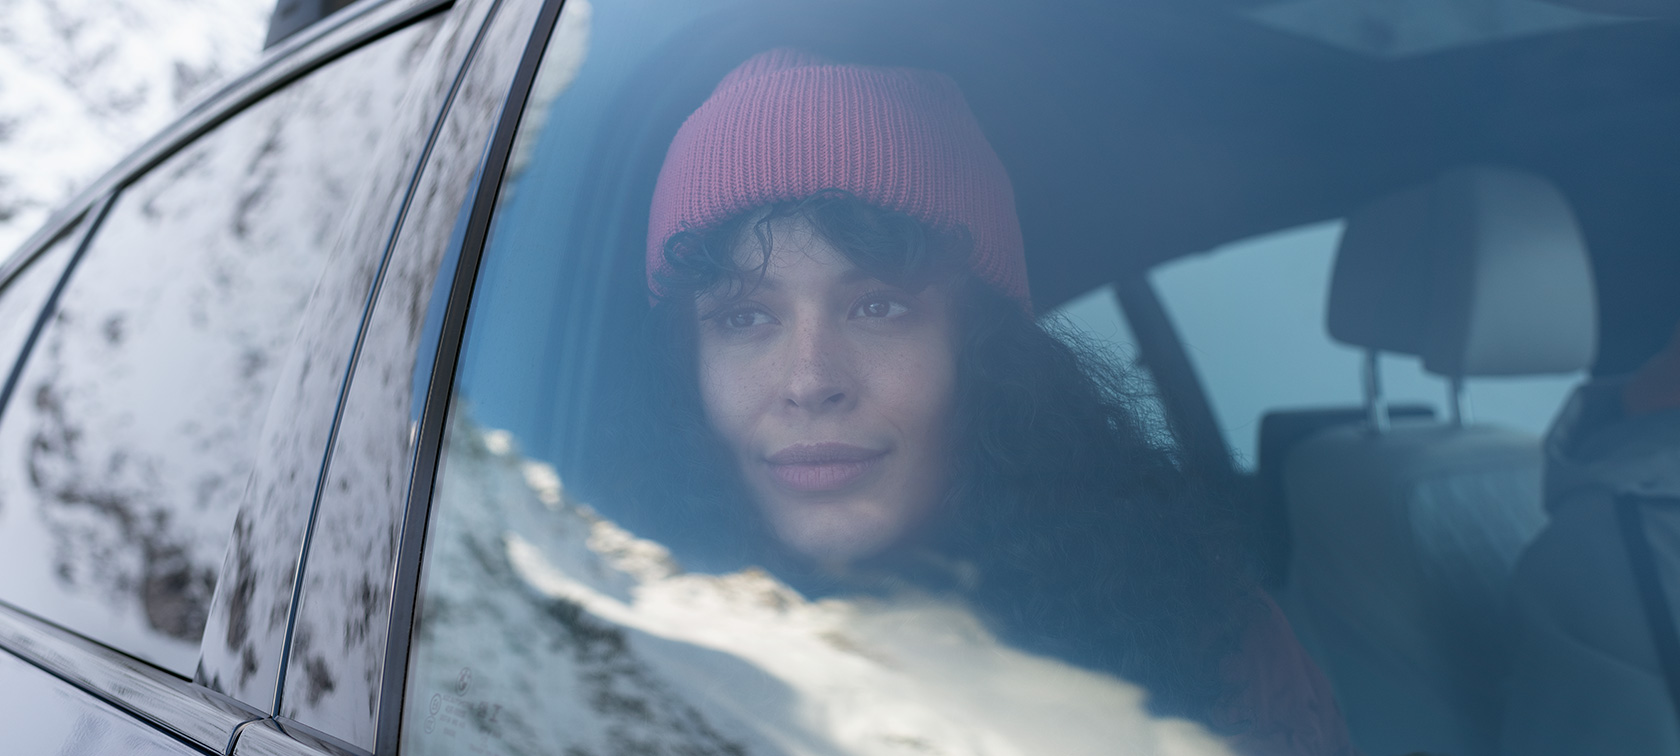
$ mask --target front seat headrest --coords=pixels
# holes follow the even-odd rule
[[[1567,373],[1585,368],[1593,358],[1597,330],[1596,297],[1586,249],[1576,220],[1561,192],[1543,177],[1510,169],[1476,166],[1451,170],[1431,182],[1380,199],[1351,216],[1338,253],[1328,312],[1330,334],[1338,340],[1366,348],[1421,356],[1428,371],[1451,378]]]

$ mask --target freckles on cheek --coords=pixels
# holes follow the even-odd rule
[[[753,378],[754,371],[732,361],[702,358],[699,367],[699,386],[706,419],[717,432],[733,445],[740,445],[750,433],[754,412],[756,394],[761,393]]]

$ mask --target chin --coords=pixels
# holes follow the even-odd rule
[[[901,539],[907,527],[900,517],[886,516],[877,506],[833,502],[811,503],[781,501],[767,504],[767,514],[778,539],[792,551],[816,563],[828,566],[843,566],[881,553]]]

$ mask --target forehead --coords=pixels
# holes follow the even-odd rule
[[[800,215],[748,222],[734,242],[734,255],[736,264],[748,270],[763,266],[763,278],[759,288],[775,289],[789,284],[845,284],[874,279],[869,272],[861,268],[842,250],[817,232],[810,222]]]

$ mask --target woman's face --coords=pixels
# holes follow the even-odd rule
[[[762,284],[744,299],[721,306],[702,297],[698,312],[710,315],[698,323],[698,374],[707,418],[726,443],[759,507],[782,542],[806,557],[838,566],[884,550],[925,520],[943,496],[949,467],[947,441],[955,379],[955,332],[949,285],[933,284],[913,294],[873,279],[813,232],[806,220],[790,218],[772,222],[774,246]],[[760,253],[757,241],[750,233],[737,252],[748,265]]]

